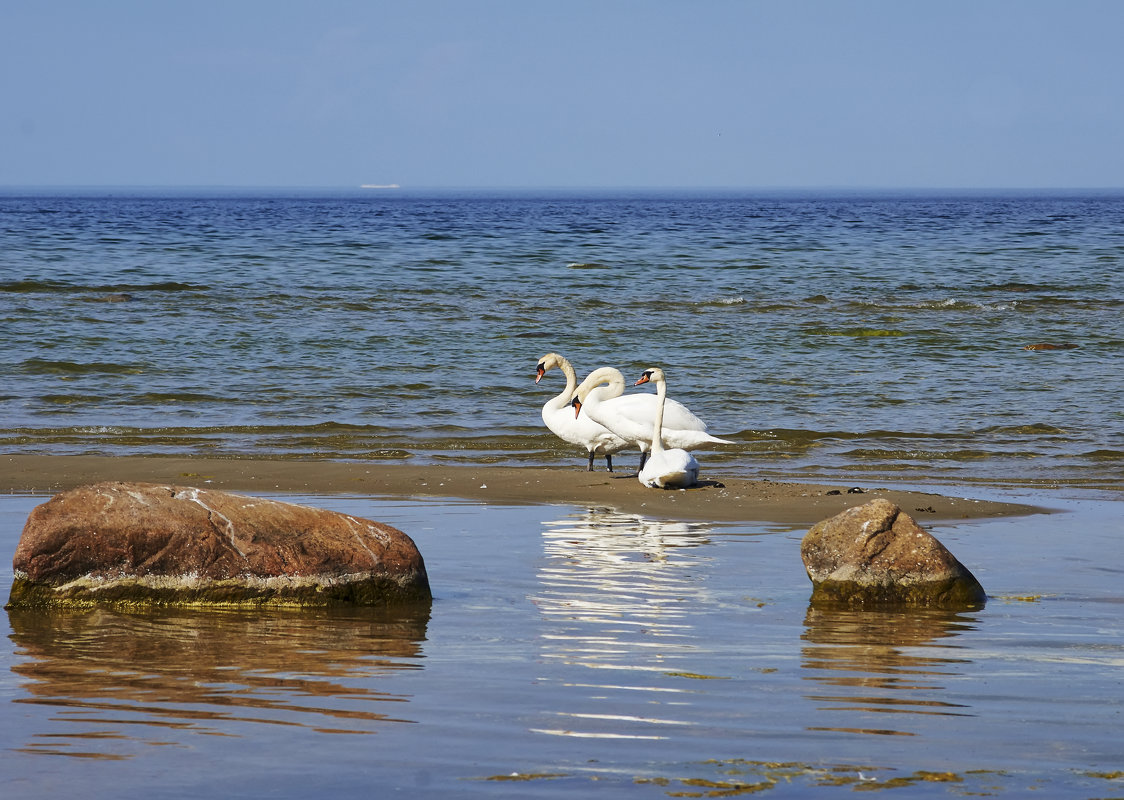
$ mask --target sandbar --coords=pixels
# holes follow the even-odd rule
[[[665,519],[768,522],[806,526],[876,498],[887,498],[918,520],[978,519],[1046,513],[1050,509],[1029,505],[897,489],[710,476],[693,489],[669,491],[645,488],[628,472],[585,471],[577,468],[512,467],[493,465],[415,465],[398,463],[145,456],[54,455],[0,455],[0,492],[49,496],[77,486],[107,481],[145,482],[221,489],[249,494],[320,495],[338,494],[379,497],[454,498],[506,505],[547,504],[613,508],[621,512]]]

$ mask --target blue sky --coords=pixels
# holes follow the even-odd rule
[[[102,185],[350,186],[393,183],[408,187],[680,186],[685,187],[1124,187],[1124,3],[1117,0],[688,0],[510,0],[163,0],[1,0],[0,5],[0,186]]]

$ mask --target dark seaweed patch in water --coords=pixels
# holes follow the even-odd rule
[[[99,403],[103,401],[103,398],[95,396],[83,395],[56,394],[40,396],[39,400],[46,404],[64,406],[69,405]]]
[[[982,291],[1028,292],[1039,290],[1044,287],[1032,283],[1012,282],[1007,282],[1000,284],[985,285],[978,288]]]
[[[980,433],[992,435],[999,434],[1024,435],[1063,435],[1067,433],[1067,430],[1045,423],[1032,423],[1023,425],[1007,426],[993,426],[982,429]]]
[[[145,284],[105,284],[87,285],[48,280],[0,281],[0,292],[19,293],[58,293],[62,294],[75,293],[129,294],[148,291],[157,292],[196,292],[207,291],[209,287],[202,285],[177,282],[161,282]]]
[[[78,363],[69,361],[56,361],[37,358],[32,358],[26,360],[17,366],[18,371],[28,374],[74,374],[97,373],[124,374],[142,374],[146,369],[138,365],[101,362]]]
[[[1099,449],[1093,451],[1080,454],[1080,457],[1091,460],[1100,462],[1117,461],[1124,460],[1124,451],[1108,449]]]

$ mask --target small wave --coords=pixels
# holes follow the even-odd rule
[[[903,440],[950,440],[963,438],[963,434],[880,430],[858,431],[823,430],[773,428],[768,430],[746,429],[733,434],[729,437],[745,441],[757,441],[782,440],[795,445],[807,446],[823,442],[864,440],[893,442]]]
[[[912,305],[911,308],[923,310],[940,310],[973,311],[983,308],[982,304],[972,301],[952,299],[951,298],[941,300],[923,301]]]
[[[719,298],[714,300],[702,301],[694,304],[696,308],[715,307],[723,307],[745,305],[747,302],[745,298],[741,296],[735,297]]]
[[[607,270],[612,268],[610,266],[602,263],[592,262],[571,262],[566,265],[568,269],[585,270]]]
[[[1010,311],[1021,307],[1022,302],[1013,300],[987,303],[970,300],[948,298],[943,300],[923,301],[907,307],[920,310],[982,311]]]
[[[235,399],[194,392],[148,392],[139,395],[138,399],[146,402],[163,403],[225,403],[236,402]]]
[[[943,311],[966,312],[989,311],[1006,311],[1024,308],[1027,301],[1019,300],[1009,300],[990,303],[967,299],[945,298],[944,299],[924,300],[905,304],[871,300],[851,301],[847,305],[864,313],[872,311]]]
[[[844,455],[860,459],[876,459],[922,461],[981,461],[997,457],[1010,458],[1037,458],[1040,454],[1032,452],[995,451],[975,449],[945,450],[900,450],[873,448],[859,448],[846,452]]]
[[[804,330],[805,335],[835,336],[839,337],[862,338],[901,337],[907,335],[903,331],[892,329],[868,328],[862,327],[842,329],[834,329],[819,327],[815,327]]]

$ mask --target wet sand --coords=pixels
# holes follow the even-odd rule
[[[136,481],[215,488],[252,494],[333,494],[400,497],[452,497],[511,505],[539,503],[610,507],[625,512],[666,519],[763,522],[811,524],[878,497],[889,499],[919,521],[1005,517],[1041,513],[1049,509],[1027,505],[858,485],[828,485],[706,476],[698,487],[678,492],[644,488],[631,472],[588,472],[571,468],[548,469],[523,467],[443,465],[410,465],[363,462],[242,460],[185,457],[0,455],[0,492],[50,495],[75,486],[106,481]]]

